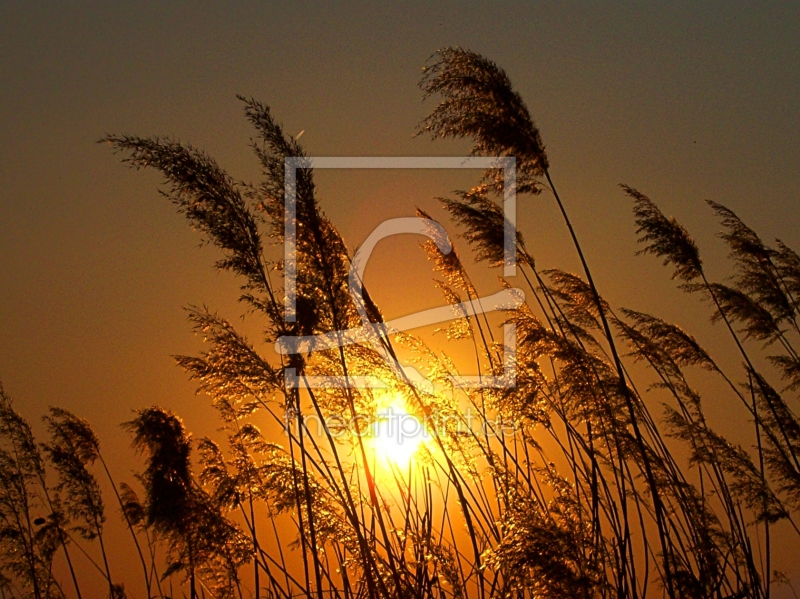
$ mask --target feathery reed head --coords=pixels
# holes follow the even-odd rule
[[[635,189],[623,184],[622,189],[634,199],[634,213],[638,227],[637,232],[640,236],[638,242],[647,244],[638,254],[645,254],[649,253],[664,258],[664,265],[672,263],[675,268],[674,276],[689,283],[702,276],[702,264],[696,244],[684,227],[673,218],[667,218],[659,209],[655,203],[646,196]]]
[[[549,163],[540,134],[519,94],[514,90],[506,73],[493,62],[476,53],[459,48],[448,47],[439,51],[432,62],[426,67],[420,85],[426,97],[441,93],[442,101],[421,124],[420,131],[430,133],[432,137],[471,138],[474,142],[473,153],[477,155],[514,157],[517,162],[517,191],[522,192],[538,193],[540,189],[537,179],[545,175]],[[495,180],[498,173],[489,173]]]
[[[123,161],[135,168],[153,167],[163,173],[170,190],[165,194],[186,218],[224,252],[225,258],[217,262],[217,268],[231,271],[246,278],[248,283],[243,288],[264,291],[268,285],[264,273],[261,241],[255,219],[246,203],[239,187],[227,173],[207,154],[188,145],[163,137],[143,138],[126,135],[117,136],[109,135],[99,141],[109,143],[116,152],[127,154]]]
[[[454,220],[466,229],[462,236],[476,249],[476,261],[487,261],[491,267],[498,267],[503,266],[505,259],[504,233],[506,226],[506,221],[502,208],[488,197],[489,187],[485,185],[480,185],[468,191],[456,191],[457,199],[439,198]],[[516,240],[517,246],[521,251],[520,260],[527,260],[527,254],[524,250],[524,243],[521,234],[517,233]]]
[[[147,467],[143,479],[148,494],[148,523],[167,530],[183,527],[189,514],[186,513],[191,491],[191,476],[189,459],[191,451],[190,437],[180,418],[168,411],[156,406],[137,411],[137,417],[122,426],[134,435],[133,445],[136,449],[147,454]]]
[[[48,460],[58,475],[59,482],[55,489],[61,492],[66,513],[74,520],[73,528],[86,539],[92,539],[100,535],[105,518],[103,500],[98,482],[87,467],[99,458],[99,441],[88,422],[61,408],[51,407],[49,416],[44,417],[50,436],[50,442],[43,445]]]
[[[737,274],[733,282],[736,289],[754,298],[768,310],[777,321],[785,320],[792,317],[793,308],[790,299],[785,292],[780,280],[780,274],[772,258],[778,253],[765,245],[758,235],[751,229],[730,209],[718,203],[708,200],[707,202],[719,218],[726,230],[719,235],[730,247],[730,257],[736,262]]]
[[[623,308],[622,312],[633,321],[633,328],[639,333],[643,335],[651,342],[663,349],[675,363],[681,366],[698,366],[711,370],[717,367],[709,355],[699,344],[695,338],[677,326],[645,313]]]

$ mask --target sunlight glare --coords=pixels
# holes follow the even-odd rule
[[[402,398],[394,396],[387,405],[377,413],[378,418],[373,426],[372,435],[372,443],[374,452],[379,459],[388,461],[392,465],[399,468],[407,468],[414,455],[429,436],[421,420],[413,414],[409,413]]]

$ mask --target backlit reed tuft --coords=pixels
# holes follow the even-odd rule
[[[223,256],[215,265],[240,277],[240,299],[263,333],[245,337],[234,322],[205,307],[187,309],[189,324],[206,345],[197,355],[175,358],[218,413],[218,432],[195,441],[178,415],[158,405],[138,410],[125,426],[140,461],[128,481],[117,484],[88,422],[58,407],[45,418],[46,441],[40,444],[0,388],[0,587],[4,596],[43,598],[82,596],[86,569],[116,599],[144,588],[147,597],[402,599],[501,598],[768,599],[788,577],[773,570],[775,539],[791,543],[800,507],[800,422],[796,415],[800,368],[797,351],[800,257],[783,242],[770,246],[723,204],[711,203],[730,251],[731,277],[710,281],[689,231],[645,195],[627,186],[642,251],[663,260],[683,288],[710,303],[710,319],[726,328],[732,356],[705,350],[701,336],[634,307],[618,308],[602,297],[576,229],[553,182],[540,133],[504,71],[479,54],[450,47],[437,53],[423,73],[422,90],[441,99],[420,128],[434,137],[469,138],[475,154],[516,158],[518,194],[548,192],[555,201],[582,268],[579,274],[537,266],[519,234],[515,240],[520,284],[526,284],[527,303],[493,320],[475,310],[485,293],[472,277],[473,262],[492,268],[504,265],[506,220],[498,196],[500,171],[491,169],[470,189],[440,200],[465,243],[459,248],[430,212],[418,211],[440,243],[423,242],[445,302],[459,305],[443,335],[424,340],[409,333],[282,357],[268,349],[280,335],[327,333],[362,325],[348,290],[351,251],[323,209],[311,168],[296,169],[297,321],[285,322],[284,264],[274,247],[283,241],[285,158],[308,156],[295,138],[287,136],[267,105],[240,97],[256,136],[250,142],[262,170],[257,183],[240,183],[205,153],[165,137],[108,136],[104,140],[134,168],[155,167],[165,178],[166,196]],[[387,403],[429,423],[426,436],[406,462],[397,446],[381,451],[373,427],[384,419]],[[124,571],[106,552],[111,496],[127,528],[125,540],[135,547],[142,578],[122,581]],[[513,387],[467,388],[451,351],[461,342],[467,349],[467,371],[481,380],[505,374],[509,352],[499,324],[516,325]],[[720,433],[718,410],[706,409],[707,394],[743,423],[734,439]],[[289,372],[300,381],[352,382],[356,376],[379,379],[383,387],[290,385]],[[382,312],[365,289],[365,308],[373,323],[383,322]],[[637,289],[642,282],[617,271],[619,288]],[[409,363],[433,385],[412,380]]]

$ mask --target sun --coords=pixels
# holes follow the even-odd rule
[[[377,413],[377,417],[372,427],[371,444],[376,457],[380,461],[399,468],[407,468],[420,447],[428,440],[429,436],[421,419],[409,412],[403,399],[399,397],[391,397]]]

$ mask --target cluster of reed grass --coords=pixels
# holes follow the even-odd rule
[[[742,360],[742,370],[727,372],[685,331],[652,315],[611,306],[602,299],[551,174],[540,133],[505,73],[491,61],[459,48],[441,50],[424,72],[422,91],[442,99],[419,130],[435,137],[471,138],[476,155],[515,157],[518,193],[550,193],[560,209],[584,271],[579,274],[539,269],[519,234],[516,249],[530,302],[505,314],[517,327],[516,386],[509,389],[468,389],[458,385],[456,368],[442,353],[407,334],[277,359],[263,355],[226,320],[207,310],[191,309],[190,321],[209,346],[200,356],[178,358],[220,414],[222,439],[193,442],[178,416],[158,407],[141,410],[125,426],[146,463],[135,486],[114,483],[88,422],[55,407],[45,419],[50,440],[39,445],[4,393],[0,405],[0,546],[3,573],[0,597],[83,597],[73,561],[90,559],[114,598],[126,593],[106,559],[105,509],[95,471],[99,465],[128,528],[148,597],[473,597],[767,598],[781,575],[770,566],[775,530],[794,535],[800,500],[800,423],[791,405],[800,382],[800,359],[794,347],[800,337],[800,257],[782,243],[770,248],[728,208],[711,203],[722,224],[736,275],[726,284],[709,281],[691,235],[638,190],[622,187],[632,199],[643,250],[670,264],[683,289],[708,301]],[[283,336],[311,335],[361,326],[360,307],[375,323],[384,319],[366,291],[363,306],[355,306],[347,288],[351,254],[318,203],[311,168],[297,171],[297,320],[284,321],[283,262],[266,259],[265,244],[284,241],[284,159],[306,155],[295,139],[286,136],[266,105],[241,97],[258,137],[252,144],[264,173],[260,185],[236,183],[207,154],[169,139],[111,136],[105,139],[131,166],[156,168],[167,178],[165,195],[223,254],[216,266],[241,277],[241,301],[264,320],[266,343]],[[410,412],[436,425],[410,465],[379,470],[367,438],[327,428],[313,435],[307,419],[325,422],[374,415],[386,393],[402,399]],[[501,170],[489,169],[478,186],[442,201],[478,258],[490,267],[503,266],[504,217],[496,199],[503,186]],[[751,433],[749,446],[733,444],[709,426],[701,395],[690,386],[692,368],[717,381],[741,407]],[[487,318],[463,312],[447,335],[471,340],[481,375],[501,375],[504,348]],[[457,251],[444,254],[433,242],[423,244],[441,277],[437,283],[449,303],[477,302],[479,295]],[[360,376],[381,377],[386,388],[302,388],[285,384],[287,368],[302,380],[322,376],[341,381]],[[425,388],[408,381],[397,358],[400,346],[435,385]],[[268,440],[259,428],[271,420],[284,429],[284,437]],[[60,579],[52,564],[62,554],[66,575]],[[467,407],[481,426],[463,426]],[[497,429],[503,422],[513,424],[513,436]],[[664,414],[653,414],[653,401],[664,405]]]

